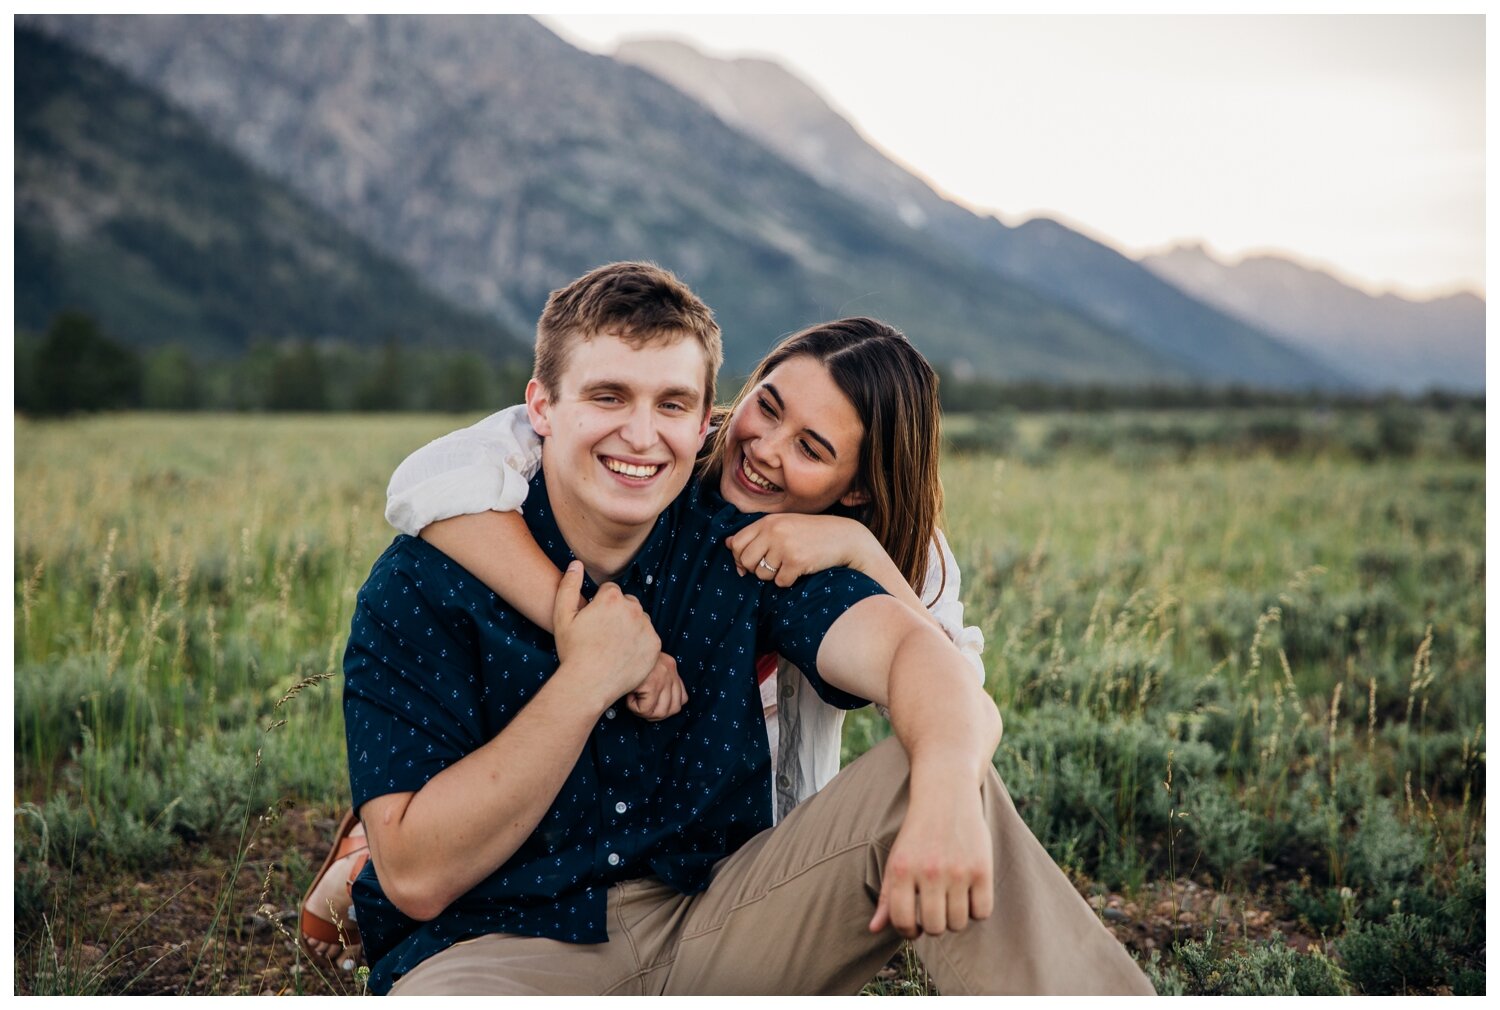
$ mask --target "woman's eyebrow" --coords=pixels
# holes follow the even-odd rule
[[[833,446],[829,441],[814,430],[810,428],[804,428],[805,432],[812,438],[825,447],[832,459],[837,460],[837,453]]]
[[[835,462],[838,458],[836,450],[830,441],[811,428],[804,428],[805,432],[824,447]],[[784,412],[785,408],[784,400],[773,384],[766,382],[762,386],[776,402],[778,409]]]

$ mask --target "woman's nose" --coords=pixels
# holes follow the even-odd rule
[[[759,436],[751,442],[747,451],[756,462],[774,466],[779,463],[780,453],[778,440],[773,436]]]

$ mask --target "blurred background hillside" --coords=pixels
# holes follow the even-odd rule
[[[878,149],[789,68],[767,60],[714,58],[680,41],[629,41],[610,58],[576,48],[532,18],[76,16],[23,16],[16,23],[16,303],[18,407],[38,414],[93,407],[276,409],[475,409],[513,399],[527,372],[532,325],[548,291],[601,261],[648,258],[675,270],[716,309],[726,337],[726,380],[743,374],[778,336],[837,314],[873,314],[900,325],[945,374],[953,402],[1007,403],[1011,387],[1218,390],[1345,397],[1483,391],[1484,300],[1472,292],[1422,300],[1370,292],[1287,258],[1263,256],[1229,264],[1195,242],[1137,260],[1048,216],[1009,225],[950,200]],[[92,362],[111,380],[75,381],[61,363]]]

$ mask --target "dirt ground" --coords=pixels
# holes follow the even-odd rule
[[[79,982],[94,983],[96,992],[142,994],[357,994],[361,987],[354,974],[311,961],[296,948],[297,905],[307,882],[322,860],[337,823],[326,811],[290,810],[273,820],[258,823],[232,887],[226,887],[238,845],[184,845],[173,865],[140,878],[58,880],[59,910],[50,923],[53,936],[17,937],[17,992],[47,991],[50,987],[38,983],[38,966],[47,962],[65,987],[77,991]],[[1228,897],[1201,881],[1182,879],[1149,884],[1133,894],[1095,894],[1088,881],[1074,881],[1119,940],[1141,961],[1158,949],[1167,961],[1174,941],[1203,937],[1210,929],[1231,942],[1243,937],[1260,940],[1280,931],[1291,946],[1303,951],[1318,940],[1292,919],[1272,894]],[[905,955],[900,953],[877,979],[887,983],[911,974]]]

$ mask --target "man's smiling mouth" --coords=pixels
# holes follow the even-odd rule
[[[664,468],[664,464],[634,464],[608,457],[600,457],[603,464],[606,468],[615,473],[624,476],[637,479],[647,479],[653,477]]]

